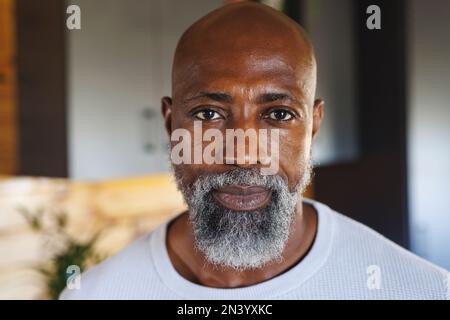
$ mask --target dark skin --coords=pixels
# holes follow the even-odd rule
[[[323,103],[321,99],[314,100],[316,81],[316,68],[313,50],[309,41],[300,26],[282,14],[268,7],[253,3],[240,3],[226,6],[214,11],[198,21],[187,30],[179,42],[174,59],[172,79],[172,97],[162,98],[162,111],[169,136],[176,128],[183,128],[193,132],[194,121],[203,121],[203,129],[216,128],[225,133],[225,129],[280,129],[279,169],[277,174],[285,180],[292,191],[303,176],[310,157],[311,144],[319,129],[323,114]],[[209,287],[232,288],[248,286],[268,280],[290,269],[306,255],[313,242],[317,228],[317,216],[313,208],[299,202],[296,208],[295,217],[291,226],[291,235],[284,249],[282,262],[272,262],[258,269],[239,271],[226,267],[213,265],[196,249],[188,212],[184,212],[170,224],[167,237],[169,256],[174,267],[181,276],[195,283]],[[182,172],[185,183],[193,183],[200,174],[227,172],[238,166],[243,167],[260,166],[248,164],[178,165],[175,169]]]

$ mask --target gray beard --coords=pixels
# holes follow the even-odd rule
[[[259,169],[254,168],[250,169],[238,168],[224,173],[203,175],[198,178],[193,185],[188,186],[183,183],[181,173],[174,170],[178,186],[184,197],[189,209],[189,216],[195,239],[196,248],[205,256],[210,263],[219,266],[229,267],[239,271],[259,268],[272,261],[281,261],[283,251],[290,234],[290,228],[296,212],[295,207],[300,199],[300,195],[309,183],[312,169],[310,164],[306,169],[304,176],[293,192],[290,192],[287,184],[280,176],[272,175],[261,175]],[[272,191],[272,198],[267,206],[258,210],[237,212],[221,206],[212,196],[212,191],[230,184],[253,185],[264,187]]]

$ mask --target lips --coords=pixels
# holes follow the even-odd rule
[[[269,202],[271,198],[271,191],[263,187],[255,186],[230,185],[213,191],[213,197],[223,206],[231,210],[236,211],[250,211],[258,209],[266,206]]]

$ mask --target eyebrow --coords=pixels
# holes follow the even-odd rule
[[[270,92],[262,94],[257,98],[256,102],[259,104],[274,102],[284,100],[288,100],[297,104],[301,104],[303,103],[291,95],[287,93],[282,93]],[[230,94],[222,92],[209,92],[203,91],[198,94],[192,97],[186,99],[185,102],[189,102],[195,100],[203,98],[207,98],[219,102],[225,102],[229,103],[233,102],[233,98]]]
[[[291,95],[286,93],[267,93],[260,95],[257,100],[257,103],[267,103],[274,102],[282,100],[287,100],[291,101],[295,103],[301,104],[301,102]]]
[[[200,92],[200,93],[196,95],[185,100],[187,102],[194,100],[196,100],[202,98],[206,98],[219,102],[227,102],[229,103],[233,101],[233,100],[232,96],[226,93],[220,92]]]

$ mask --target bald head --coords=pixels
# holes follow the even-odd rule
[[[178,44],[175,55],[172,72],[172,94],[175,99],[193,89],[198,79],[205,75],[209,78],[213,76],[230,79],[234,76],[236,80],[243,78],[240,73],[244,72],[247,76],[256,76],[261,77],[265,71],[271,72],[273,76],[277,76],[277,69],[286,76],[287,69],[291,70],[296,82],[308,96],[308,102],[312,103],[315,89],[316,69],[313,48],[303,29],[293,20],[279,12],[267,6],[251,2],[244,2],[224,6],[208,14],[190,26],[182,36]]]

